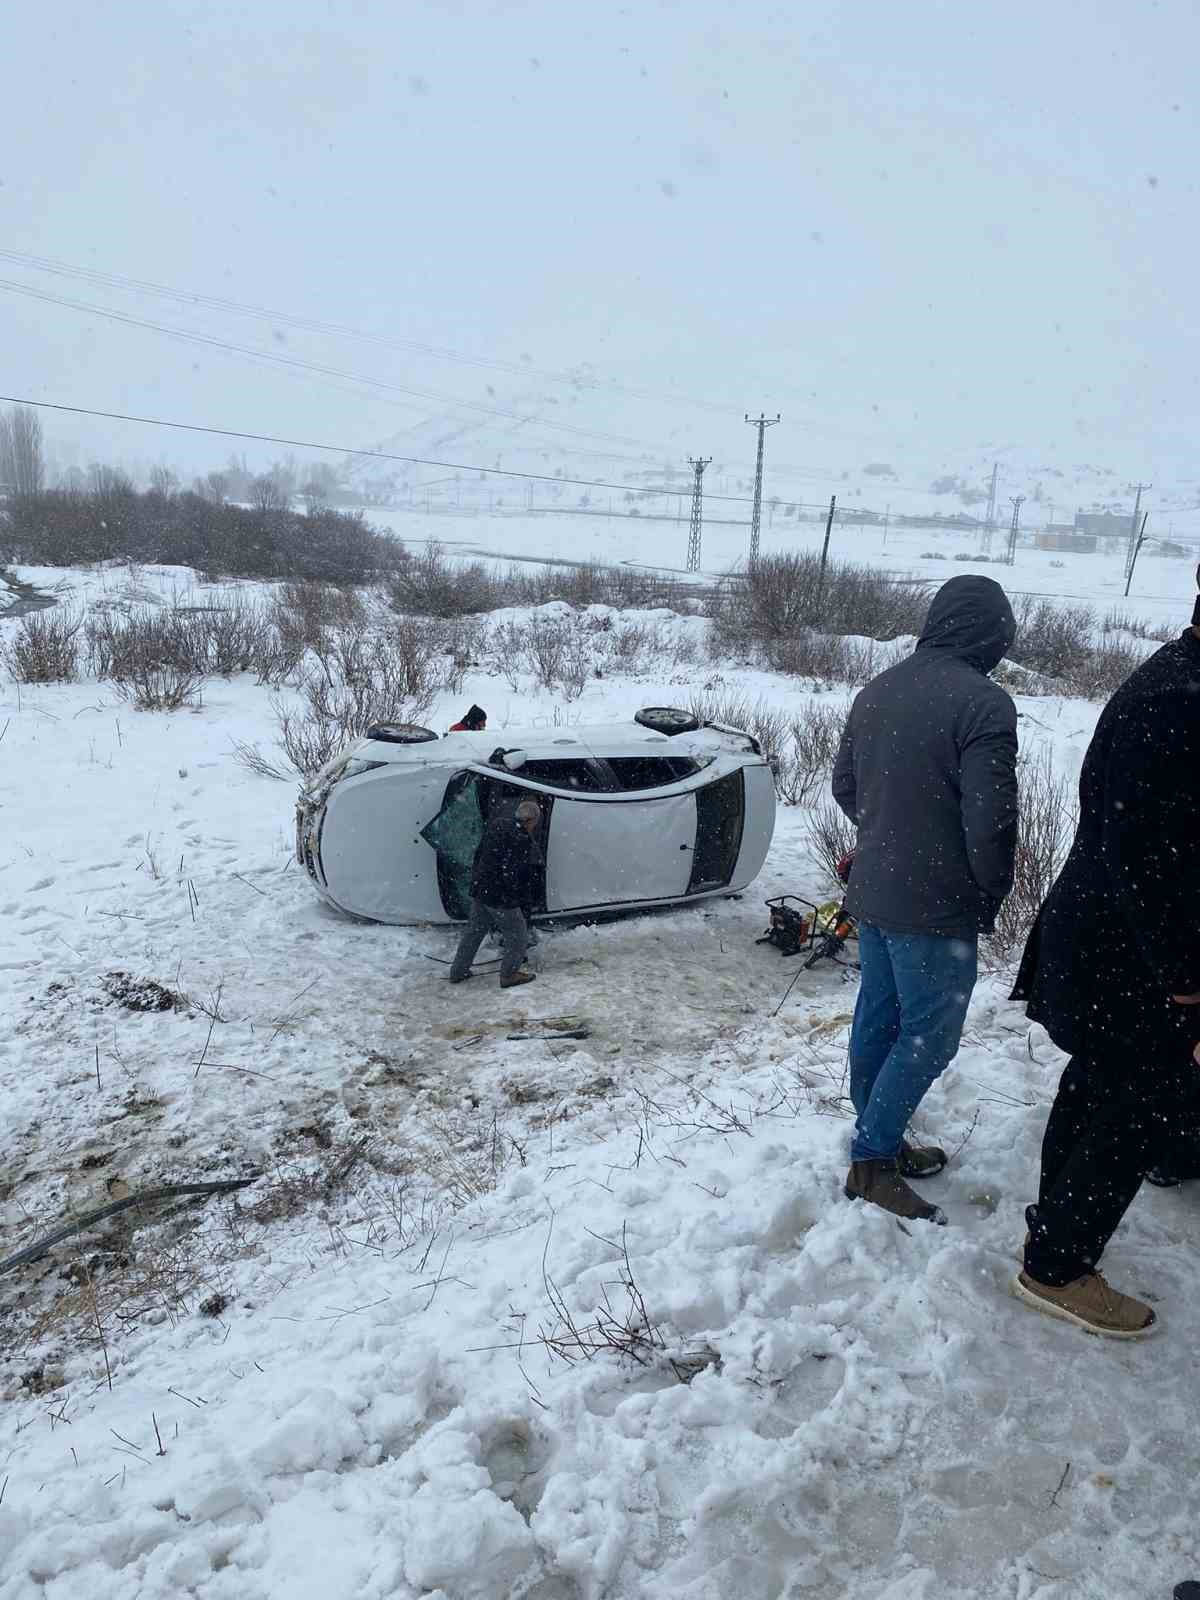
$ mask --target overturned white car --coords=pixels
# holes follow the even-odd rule
[[[774,777],[754,738],[738,730],[706,723],[674,708],[646,708],[631,723],[584,728],[452,733],[444,737],[410,725],[381,725],[339,755],[302,789],[297,806],[297,856],[326,902],[357,917],[387,923],[448,922],[467,917],[473,857],[489,817],[532,796],[543,808],[539,837],[545,864],[533,914],[538,917],[653,907],[733,893],[748,885],[760,870],[771,842],[775,813]]]

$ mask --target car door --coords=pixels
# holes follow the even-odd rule
[[[692,872],[692,857],[696,841],[697,811],[695,792],[653,798],[609,800],[556,796],[549,827],[546,872],[546,910],[562,911],[685,897]]]

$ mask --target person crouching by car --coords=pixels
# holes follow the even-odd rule
[[[449,727],[449,733],[467,731],[485,731],[487,722],[487,713],[477,705],[472,705],[459,721]]]
[[[494,930],[501,936],[502,950],[499,980],[501,989],[531,983],[537,975],[523,966],[530,939],[529,910],[533,900],[533,876],[542,859],[535,835],[541,823],[541,807],[532,799],[519,802],[514,814],[508,811],[489,820],[474,859],[471,887],[470,913],[449,972],[449,981],[455,984],[471,977],[471,964],[484,938]]]

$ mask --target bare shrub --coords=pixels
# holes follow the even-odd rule
[[[140,710],[155,711],[171,711],[196,702],[206,680],[204,674],[190,667],[176,663],[140,661],[130,667],[115,684],[117,694]]]
[[[715,644],[722,650],[758,652],[792,638],[806,630],[824,635],[857,635],[880,641],[921,631],[929,599],[928,584],[907,582],[880,570],[830,562],[822,579],[819,559],[811,553],[790,553],[765,557],[743,572],[730,574],[714,592],[710,608]]]
[[[1171,624],[1151,624],[1133,613],[1115,608],[1107,612],[1100,625],[1102,633],[1122,632],[1140,638],[1161,643],[1172,642],[1179,630]]]
[[[777,797],[786,805],[811,806],[829,781],[846,714],[841,708],[808,702],[791,714],[760,699],[752,702],[744,698],[710,695],[693,695],[689,709],[704,722],[720,723],[752,734],[772,767]]]
[[[775,779],[777,795],[786,805],[811,806],[831,779],[833,766],[845,721],[845,712],[840,708],[810,702],[787,719],[785,735],[775,763]]]
[[[527,659],[538,685],[551,690],[561,679],[567,660],[569,638],[567,628],[558,618],[538,617],[532,619],[526,631],[525,644]]]
[[[80,645],[79,636],[83,623],[83,615],[57,609],[35,612],[21,619],[16,634],[0,643],[0,653],[13,680],[24,685],[73,681],[78,677]]]
[[[767,642],[763,654],[771,669],[791,675],[809,677],[823,683],[865,684],[875,672],[875,654],[871,645],[805,629],[797,633]]]
[[[808,832],[809,844],[829,888],[838,896],[843,889],[837,871],[838,863],[856,846],[857,834],[855,826],[831,800],[814,810],[809,823]]]
[[[387,580],[385,590],[390,607],[399,613],[430,617],[447,618],[488,611],[504,603],[494,574],[484,562],[455,563],[448,558],[440,545],[431,541],[417,556],[405,552],[403,560]]]
[[[273,629],[269,616],[263,607],[239,601],[226,607],[209,604],[195,618],[206,636],[208,664],[212,672],[219,676],[228,678],[236,674],[257,669],[268,653]]]
[[[1033,755],[1023,755],[1018,762],[1019,817],[1013,888],[1001,907],[995,930],[986,943],[991,957],[1003,964],[1018,956],[1070,847],[1077,820],[1077,807],[1071,785],[1054,767],[1049,751],[1043,750]]]
[[[439,684],[427,640],[378,634],[366,641],[353,659],[350,677],[331,671],[328,659],[321,671],[310,671],[300,686],[301,706],[297,708],[276,704],[280,748],[295,771],[305,777],[312,776],[345,745],[365,735],[372,724],[379,722],[419,722],[428,712]],[[343,653],[343,660],[351,662],[349,651]]]
[[[1096,616],[1093,608],[1082,606],[1061,607],[1049,601],[1026,595],[1018,597],[1014,607],[1018,628],[1017,635],[1009,654],[1018,663],[1042,674],[1062,680],[1068,679],[1081,667],[1092,650],[1092,642],[1096,629]]]
[[[1090,700],[1107,699],[1146,658],[1133,644],[1118,638],[1106,639],[1097,647],[1089,651],[1074,667],[1067,681],[1071,692]]]
[[[519,689],[522,674],[525,670],[526,660],[527,628],[511,619],[493,627],[488,635],[484,653],[488,670],[503,678],[514,693]]]
[[[179,611],[133,611],[124,617],[110,611],[89,618],[86,630],[89,657],[97,677],[112,679],[120,696],[143,710],[173,710],[195,701],[206,679],[209,665],[209,639],[204,617]]]
[[[325,629],[338,627],[347,628],[361,626],[366,622],[366,608],[359,592],[354,588],[342,587],[311,580],[294,580],[280,585],[273,608],[275,624],[283,631],[300,635],[306,648],[319,645]]]

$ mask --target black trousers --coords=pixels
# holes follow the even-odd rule
[[[1177,1142],[1181,1125],[1197,1121],[1200,1070],[1192,1060],[1190,1046],[1180,1045],[1155,1066],[1128,1050],[1073,1056],[1063,1073],[1043,1138],[1041,1179],[1037,1204],[1026,1211],[1031,1235],[1024,1266],[1031,1277],[1049,1285],[1063,1285],[1096,1268],[1112,1235],[1139,1188],[1147,1170],[1165,1160]]]

